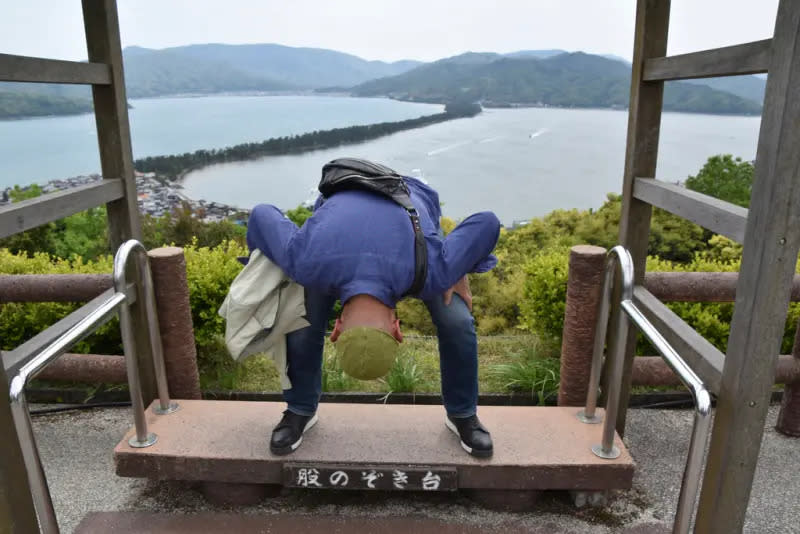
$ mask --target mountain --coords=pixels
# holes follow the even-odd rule
[[[617,57],[610,58],[580,53],[568,53],[558,49],[517,51],[505,55],[494,53],[468,53],[427,64],[409,60],[396,62],[368,61],[352,55],[325,49],[289,47],[275,44],[235,45],[198,44],[158,50],[132,46],[124,49],[123,54],[128,97],[135,98],[187,94],[210,94],[224,92],[262,92],[354,87],[353,93],[362,96],[387,95],[402,99],[444,102],[455,98],[479,100],[493,105],[548,105],[574,107],[626,107],[631,64]],[[763,95],[764,79],[748,76],[733,78],[695,81],[691,84],[668,83],[665,98],[665,109],[722,113],[758,113]],[[90,88],[83,86],[5,83],[0,89],[6,94],[0,117],[19,117],[22,109],[38,114],[77,113],[91,100]]]
[[[75,114],[90,112],[93,108],[92,100],[86,98],[74,98],[55,95],[30,94],[6,91],[0,91],[0,118],[11,119],[38,116]]]
[[[330,86],[340,86],[349,87],[372,79],[400,74],[420,65],[420,62],[407,60],[389,63],[381,61],[368,61],[353,55],[326,49],[308,48],[297,48],[274,44],[231,45],[219,44],[199,44],[166,49],[161,52],[205,62],[214,62],[221,63],[254,77],[275,81],[296,88],[316,88]]]
[[[758,103],[759,105],[763,103],[766,85],[766,79],[751,75],[685,80],[682,82],[697,85],[704,85],[720,91],[724,91]]]
[[[578,52],[561,54],[543,58],[527,57],[506,57],[490,54],[466,54],[423,65],[403,74],[363,83],[353,88],[352,93],[358,96],[389,96],[397,99],[432,102],[444,102],[458,100],[480,101],[489,106],[536,105],[571,107],[627,107],[630,82],[630,67],[623,62]],[[668,84],[665,90],[664,105],[665,110],[718,113],[755,114],[760,111],[760,104],[711,88],[677,82]]]
[[[562,54],[567,52],[566,50],[558,49],[546,49],[544,50],[523,50],[505,54],[506,57],[517,58],[546,58],[551,57]]]
[[[731,93],[745,99],[752,100],[760,105],[763,103],[766,84],[766,79],[758,76],[750,75],[743,75],[739,76],[682,80],[683,83],[706,86],[716,90]],[[632,64],[624,58],[610,54],[604,54],[603,57],[621,62],[630,68]]]
[[[393,62],[369,61],[347,54],[330,50],[307,48],[296,48],[273,44],[240,45],[201,44],[157,50],[134,46],[125,48],[123,54],[127,94],[128,98],[138,98],[185,94],[208,94],[224,92],[249,92],[294,91],[333,86],[349,87],[368,80],[402,73],[419,66],[421,62],[406,60]],[[85,86],[9,83],[2,86],[5,107],[0,110],[0,118],[19,117],[18,110],[30,110],[32,114],[76,113],[78,109],[92,110],[84,104],[91,99],[91,90]]]
[[[159,50],[149,50],[137,48],[130,53],[127,48],[123,54],[127,93],[129,97],[133,98],[192,93],[207,94],[211,93],[245,91],[278,91],[296,89],[294,85],[267,77],[254,74],[223,60],[205,58],[184,54],[175,49]]]

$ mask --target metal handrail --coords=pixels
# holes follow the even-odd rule
[[[169,399],[163,356],[158,327],[152,281],[146,250],[137,240],[129,240],[122,245],[115,255],[113,276],[115,291],[111,296],[47,346],[24,357],[24,362],[10,380],[9,397],[12,416],[17,433],[38,520],[41,531],[47,534],[57,534],[59,530],[57,520],[34,434],[25,394],[25,387],[30,379],[74,345],[95,331],[119,312],[123,342],[137,434],[128,440],[132,447],[144,447],[154,444],[157,438],[154,434],[148,434],[143,405],[132,325],[129,307],[134,299],[128,297],[126,269],[130,253],[136,253],[139,270],[139,281],[143,283],[144,304],[160,402],[153,410],[158,414],[166,414],[178,410],[178,405]]]
[[[614,336],[609,342],[608,349],[611,371],[602,439],[601,444],[592,447],[592,451],[601,458],[617,458],[621,453],[613,443],[622,385],[625,343],[631,320],[654,346],[692,394],[695,406],[695,413],[688,455],[677,506],[673,533],[687,533],[690,527],[694,506],[699,488],[702,465],[711,422],[711,397],[707,388],[696,374],[637,307],[633,302],[634,275],[633,262],[629,252],[623,246],[616,246],[609,252],[599,308],[589,388],[586,407],[577,417],[585,423],[598,423],[603,419],[595,414],[604,349],[608,327],[608,315],[613,278],[618,266],[620,271],[621,290],[620,307],[624,313],[619,313]]]

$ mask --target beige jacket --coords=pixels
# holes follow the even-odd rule
[[[225,338],[226,346],[235,360],[240,361],[251,355],[265,352],[270,354],[278,370],[282,389],[292,389],[287,373],[286,334],[310,325],[305,318],[304,288],[288,278],[280,268],[258,250],[254,250],[244,268],[235,279],[218,313],[226,320]]]

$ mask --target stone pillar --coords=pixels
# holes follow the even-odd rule
[[[788,436],[796,437],[800,437],[800,380],[795,380],[792,382],[787,382],[785,386],[783,399],[777,421],[776,430]],[[793,356],[796,362],[800,364],[800,323],[799,321],[793,348]]]
[[[200,399],[199,375],[186,272],[186,264],[183,250],[178,247],[162,247],[148,252],[152,272],[160,333],[163,348],[166,371],[170,396],[177,399]]]
[[[606,250],[601,247],[586,245],[579,245],[572,248],[570,252],[565,314],[561,354],[558,405],[565,406],[580,406],[585,403],[589,382],[599,299],[604,273]]]

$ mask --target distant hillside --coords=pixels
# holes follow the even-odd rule
[[[701,85],[710,87],[719,91],[724,91],[755,102],[761,105],[763,102],[766,84],[766,79],[758,76],[749,75],[727,77],[694,79],[684,80],[681,83],[688,83],[694,85]],[[630,69],[631,63],[623,58],[608,54],[603,56],[623,63]]]
[[[78,114],[92,111],[93,107],[91,100],[87,98],[73,98],[54,95],[27,94],[4,91],[0,91],[0,119],[11,119],[28,117],[57,115]]]
[[[386,95],[401,99],[441,102],[457,99],[475,99],[491,105],[547,105],[571,107],[626,107],[631,65],[623,60],[580,53],[568,53],[558,49],[518,51],[503,55],[495,53],[469,53],[426,64],[415,61],[367,61],[352,55],[325,49],[288,47],[274,44],[237,45],[199,44],[159,50],[128,46],[123,52],[128,97],[135,98],[190,94],[211,94],[225,92],[258,92],[319,90],[346,91],[355,86],[352,93],[362,96]],[[667,84],[665,109],[719,113],[759,113],[764,90],[764,79],[751,76]],[[0,110],[0,118],[73,113],[90,110],[91,90],[84,86],[5,83],[0,89],[5,93],[5,107]]]
[[[363,83],[351,89],[354,95],[361,96],[376,96],[383,95],[404,100],[439,102],[464,99],[478,101],[490,106],[539,105],[570,107],[627,107],[630,82],[630,68],[622,62],[580,52],[561,54],[545,58],[525,57],[510,58],[491,54],[466,54],[424,65],[403,74]],[[680,83],[669,83],[665,91],[664,108],[668,110],[696,112],[742,114],[757,114],[760,110],[760,104],[712,88]]]
[[[728,77],[684,80],[684,83],[699,85],[704,85],[720,91],[724,91],[758,103],[760,105],[763,103],[766,85],[766,79],[751,75]]]
[[[122,50],[128,98],[137,98],[189,94],[209,94],[225,92],[254,92],[295,91],[334,86],[349,87],[369,80],[402,73],[419,66],[421,62],[408,60],[395,62],[369,61],[347,54],[330,50],[307,48],[296,48],[273,44],[239,45],[201,44],[157,50],[133,46]],[[0,111],[0,118],[56,114],[69,114],[92,110],[85,105],[91,98],[90,88],[83,86],[9,83],[2,86],[6,105]],[[31,113],[25,115],[17,114],[26,110]]]
[[[400,74],[419,66],[422,62],[406,60],[390,63],[379,61],[368,61],[352,55],[325,49],[289,47],[275,44],[233,45],[215,44],[200,44],[167,49],[163,51],[205,61],[214,61],[224,63],[250,75],[283,83],[290,86],[301,88],[314,88],[334,86],[349,87],[373,79]]]
[[[135,48],[124,50],[123,56],[128,97],[134,98],[193,93],[206,94],[224,92],[249,91],[277,91],[295,89],[293,85],[266,77],[255,75],[225,61],[184,54],[175,49],[165,50],[150,50]]]

